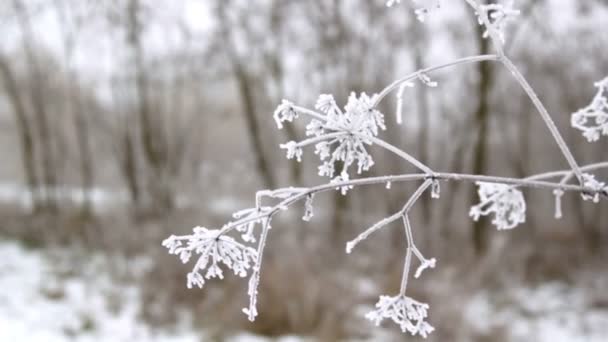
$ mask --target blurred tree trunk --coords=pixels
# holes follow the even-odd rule
[[[233,73],[239,94],[245,122],[250,139],[255,164],[262,181],[264,187],[269,188],[275,188],[275,180],[267,157],[263,147],[262,130],[258,122],[256,111],[256,105],[254,89],[255,83],[248,74],[247,70],[239,59],[230,30],[226,10],[227,4],[217,4],[217,14],[219,19],[220,29],[220,34],[228,61]]]
[[[277,106],[284,91],[284,81],[285,77],[282,61],[284,57],[281,53],[283,50],[283,44],[281,32],[283,31],[283,19],[286,15],[285,10],[285,3],[281,0],[275,0],[272,5],[272,9],[270,21],[270,27],[275,36],[277,36],[273,52],[267,56],[270,72],[276,91],[272,99]],[[290,172],[291,184],[301,184],[302,180],[302,173],[299,163],[290,162]],[[283,127],[287,141],[298,141],[296,130],[294,125],[288,124]]]
[[[24,105],[17,80],[11,69],[7,59],[4,55],[0,53],[0,76],[3,81],[4,88],[8,96],[9,103],[13,110],[17,127],[17,132],[21,148],[21,153],[22,165],[28,188],[31,203],[34,212],[38,211],[38,200],[35,194],[39,187],[36,170],[35,151],[35,147],[33,135],[33,130]]]
[[[119,119],[116,129],[118,136],[114,145],[115,151],[118,161],[119,170],[125,185],[127,186],[131,205],[136,208],[140,208],[142,199],[138,175],[139,172],[138,161],[136,157],[136,141],[135,130],[133,127],[132,119],[128,113],[128,110],[121,109],[120,88],[120,82],[116,79],[112,79],[110,86],[112,93],[113,111],[119,115]]]
[[[47,110],[45,102],[45,89],[46,81],[33,48],[34,41],[34,35],[28,13],[23,3],[19,0],[13,0],[12,4],[22,35],[22,46],[30,71],[29,93],[35,118],[36,130],[39,140],[40,150],[42,162],[42,170],[44,186],[40,191],[45,209],[52,213],[57,212],[57,206],[56,199],[53,193],[57,189],[56,161],[53,146],[52,134],[49,122]]]
[[[74,13],[69,11],[69,4],[65,4],[65,0],[55,0],[55,5],[58,16],[60,27],[63,32],[64,61],[66,70],[66,84],[67,100],[77,145],[78,152],[82,202],[81,205],[81,213],[83,217],[89,217],[92,213],[92,201],[91,196],[94,180],[94,174],[91,155],[91,148],[89,126],[83,103],[83,96],[77,70],[73,69],[73,54],[75,46],[76,33],[78,28],[73,26],[73,22],[77,20]]]
[[[138,128],[145,159],[146,165],[150,167],[149,172],[144,176],[146,186],[149,190],[153,207],[164,210],[170,210],[174,207],[173,199],[166,171],[168,160],[167,140],[163,128],[162,116],[154,113],[150,104],[149,88],[150,84],[145,65],[142,38],[143,22],[142,15],[142,9],[140,0],[130,0],[127,9],[127,41],[131,49],[134,72],[134,82],[137,99],[137,113],[139,120]]]
[[[478,74],[477,97],[477,102],[474,115],[476,131],[476,137],[473,149],[473,157],[472,174],[484,174],[487,167],[487,152],[489,141],[488,136],[490,108],[490,98],[493,79],[493,72],[491,62],[483,62],[478,64],[477,69]],[[486,220],[482,218],[477,221],[473,221],[472,228],[472,239],[475,252],[478,256],[484,254],[487,248]],[[478,54],[488,54],[490,50],[490,39],[483,38],[484,28],[480,25],[476,25],[476,31],[478,50]],[[472,191],[471,203],[476,203],[478,199],[476,191]]]
[[[430,114],[428,99],[428,91],[427,86],[422,84],[415,87],[416,95],[417,112],[419,120],[419,132],[417,141],[418,151],[418,159],[427,166],[430,160],[429,155],[429,144]],[[419,23],[414,14],[415,12],[411,10],[411,18],[414,37],[414,42],[413,57],[415,70],[422,70],[425,66],[424,56],[425,48],[426,34],[424,26]],[[432,198],[429,196],[424,196],[420,198],[423,215],[424,223],[427,224],[431,221],[431,202]]]

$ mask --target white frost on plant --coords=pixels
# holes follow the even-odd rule
[[[555,197],[555,218],[560,220],[563,216],[562,207],[562,198],[564,194],[564,191],[560,189],[557,189],[553,191],[553,193]]]
[[[571,124],[573,127],[582,131],[585,138],[590,142],[594,142],[600,139],[601,135],[608,136],[608,98],[605,96],[608,95],[608,77],[594,85],[598,88],[597,94],[589,105],[573,114],[571,118]]]
[[[357,162],[357,173],[369,170],[375,164],[365,145],[373,145],[369,138],[377,136],[380,129],[386,129],[383,114],[373,107],[376,95],[370,97],[363,92],[358,98],[355,93],[351,93],[343,113],[337,106],[333,100],[328,103],[322,102],[320,98],[316,108],[326,113],[327,121],[320,127],[318,120],[314,120],[307,128],[307,135],[312,135],[319,137],[329,133],[340,132],[347,133],[331,140],[319,142],[316,146],[316,152],[324,163],[319,168],[319,175],[333,177],[335,172],[334,166],[337,161],[342,161],[342,174],[347,173],[349,168],[353,163]]]
[[[270,207],[261,207],[257,208],[244,209],[233,214],[233,218],[245,222],[241,224],[236,224],[235,229],[243,234],[241,236],[244,242],[252,243],[256,242],[255,233],[255,228],[257,224],[264,225],[267,219],[267,215],[272,208]]]
[[[513,229],[518,225],[525,222],[526,218],[526,203],[522,192],[509,185],[483,182],[476,182],[479,188],[478,192],[480,199],[480,204],[471,207],[470,215],[476,222],[482,216],[494,214],[494,218],[492,222],[499,230]]]
[[[178,255],[184,264],[188,262],[193,254],[201,254],[193,269],[187,276],[187,285],[189,289],[195,286],[203,288],[206,279],[217,278],[223,279],[223,272],[220,266],[222,264],[229,269],[232,269],[235,275],[242,277],[246,277],[251,265],[257,261],[257,251],[236,241],[231,237],[220,234],[220,230],[212,230],[202,227],[197,227],[193,229],[193,234],[185,236],[172,236],[163,241],[163,246],[169,249],[169,254]],[[205,276],[201,273],[206,270]]]
[[[314,197],[313,193],[306,196],[305,207],[305,211],[304,215],[301,219],[307,222],[311,220],[313,218],[314,214],[314,207],[313,203]]]
[[[290,142],[283,144],[280,145],[280,148],[287,150],[287,158],[290,159],[294,159],[294,158],[299,162],[301,162],[302,154],[303,156],[303,151],[301,147],[294,141],[290,141]]]
[[[343,112],[337,105],[332,95],[322,94],[314,107],[325,115],[307,111],[315,116],[306,128],[306,135],[312,138],[299,142],[292,141],[281,145],[282,149],[287,149],[287,158],[301,160],[303,147],[310,144],[315,144],[315,152],[323,163],[318,168],[320,176],[326,176],[334,178],[334,182],[349,181],[348,169],[356,163],[358,174],[368,170],[375,164],[366,147],[372,145],[372,138],[377,136],[380,130],[386,130],[384,115],[374,107],[376,95],[370,96],[362,92],[358,97],[355,93],[351,93]],[[285,100],[274,113],[279,126],[285,121],[290,121],[297,116],[298,109]],[[341,166],[341,170],[335,170],[338,162]],[[334,176],[338,171],[340,176]]]
[[[419,335],[425,338],[435,330],[426,320],[428,314],[429,304],[421,303],[413,299],[403,295],[399,295],[395,297],[385,296],[381,296],[376,305],[376,310],[368,313],[365,317],[372,321],[377,327],[385,319],[389,319],[398,325],[404,333],[409,332],[412,336]]]
[[[403,122],[403,97],[405,90],[408,86],[410,88],[414,87],[414,83],[413,82],[405,81],[407,82],[402,82],[399,87],[397,94],[396,93],[397,99],[397,108],[396,112],[397,112],[396,118],[397,124],[401,125]]]
[[[291,122],[296,119],[297,119],[298,115],[297,111],[294,108],[293,104],[287,100],[283,100],[281,104],[277,108],[274,113],[274,119],[277,125],[278,129],[282,129],[283,125],[282,123],[286,121]]]
[[[608,196],[608,188],[606,185],[606,183],[596,180],[595,176],[590,174],[583,174],[583,186],[587,188],[591,189],[591,192],[582,192],[582,198],[586,201],[592,201],[595,203],[599,203],[600,199],[600,195]]]
[[[486,27],[486,30],[483,35],[484,38],[488,38],[493,30],[504,45],[505,39],[505,33],[507,24],[521,14],[519,13],[521,12],[513,7],[515,1],[511,0],[506,0],[501,3],[490,4],[484,5],[480,5],[480,10],[477,10],[478,20],[479,24],[486,26],[486,19],[492,27]]]
[[[434,199],[439,199],[441,195],[441,189],[439,180],[435,179],[434,179],[432,183],[431,190],[431,197]]]

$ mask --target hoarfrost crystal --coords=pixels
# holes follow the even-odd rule
[[[425,321],[428,315],[429,304],[421,303],[403,295],[399,295],[395,297],[385,296],[381,296],[375,308],[377,309],[367,314],[366,318],[370,320],[378,326],[385,319],[389,319],[401,327],[402,332],[409,332],[412,336],[419,335],[425,338],[435,330],[429,323]]]
[[[481,182],[476,182],[479,187],[478,192],[481,203],[472,207],[470,211],[470,215],[476,222],[482,216],[486,216],[493,213],[495,215],[492,222],[500,230],[510,229],[514,228],[521,223],[524,223],[526,218],[526,203],[522,192],[509,185]]]

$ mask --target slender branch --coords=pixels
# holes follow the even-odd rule
[[[436,180],[451,181],[483,182],[505,184],[523,187],[574,192],[592,192],[595,190],[579,185],[572,185],[560,182],[550,182],[545,180],[558,177],[565,177],[572,174],[572,170],[564,170],[535,175],[522,179],[506,177],[464,174],[460,173],[448,173],[436,172],[431,175],[425,174],[405,174],[363,178],[346,181],[328,183],[309,188],[285,199],[276,205],[258,215],[249,217],[226,224],[221,230],[220,235],[226,234],[239,226],[266,218],[272,218],[276,213],[305,198],[310,195],[337,189],[343,187],[353,187],[367,185],[419,181],[431,178]],[[582,170],[591,170],[608,169],[608,162],[593,164],[583,167]]]
[[[310,116],[323,121],[327,121],[327,119],[326,115],[317,112],[306,108],[294,105],[292,105],[292,107],[296,112]]]
[[[407,161],[419,169],[423,172],[429,175],[431,175],[435,172],[417,159],[406,152],[387,142],[381,139],[373,137],[366,137],[375,144],[387,150],[392,152],[403,159]]]
[[[403,218],[404,228],[406,235],[407,244],[406,253],[400,291],[401,296],[405,296],[407,288],[409,275],[410,271],[412,251],[414,244],[408,217],[407,215],[402,215]]]
[[[296,143],[295,146],[300,147],[306,147],[306,146],[318,143],[322,141],[328,140],[345,136],[349,134],[348,132],[333,132],[335,133],[330,133],[318,136],[319,137],[313,137]]]
[[[393,215],[382,220],[377,223],[363,232],[353,240],[347,243],[346,252],[350,253],[354,247],[374,233],[389,224],[397,220],[408,213],[423,193],[431,186],[433,181],[431,179],[427,179],[414,193],[409,199],[406,203],[402,209]]]
[[[511,73],[524,90],[528,96],[532,101],[549,129],[553,137],[574,173],[582,185],[582,172],[578,164],[573,155],[559,131],[555,123],[552,119],[546,108],[526,79],[508,57],[504,56],[501,60],[502,63]]]
[[[248,315],[249,320],[253,322],[257,315],[257,295],[260,278],[261,267],[267,236],[270,229],[271,218],[265,221],[258,246],[257,253],[257,259],[250,280],[248,292],[249,292],[250,301],[249,308],[243,311]]]
[[[503,49],[501,38],[495,27],[490,21],[488,14],[484,8],[477,0],[465,0],[478,14],[489,35],[494,47],[497,51],[498,59],[510,72],[531,100],[548,128],[570,167],[578,179],[581,185],[583,181],[582,173],[579,166],[548,111],[532,87],[520,71],[505,53]]]
[[[422,69],[415,72],[409,75],[394,82],[382,90],[378,95],[373,103],[373,107],[377,107],[382,100],[391,92],[398,88],[403,83],[417,79],[421,74],[425,74],[433,72],[439,70],[463,64],[467,64],[480,62],[485,61],[498,61],[500,56],[494,55],[477,55],[473,56],[467,57],[443,64]]]

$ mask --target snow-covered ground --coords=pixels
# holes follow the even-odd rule
[[[140,302],[137,288],[126,285],[118,285],[110,280],[97,260],[92,260],[86,268],[87,274],[66,269],[60,260],[46,252],[26,249],[18,244],[11,242],[0,242],[0,322],[0,341],[29,342],[96,341],[156,341],[179,342],[200,341],[199,336],[185,327],[178,327],[169,331],[155,331],[138,318]]]
[[[494,332],[501,331],[507,341],[522,342],[526,341],[547,342],[603,342],[608,341],[608,306],[607,297],[608,283],[598,277],[597,281],[591,285],[572,287],[560,282],[547,283],[533,288],[516,288],[506,293],[495,294],[481,293],[475,296],[467,308],[467,319],[476,331],[486,336],[492,336]]]
[[[78,267],[67,261],[72,252],[27,249],[18,243],[0,240],[0,341],[23,342],[106,341],[197,342],[206,340],[204,335],[191,328],[187,314],[178,326],[155,329],[139,318],[141,302],[139,290],[127,281],[117,282],[109,276],[107,257],[89,255]],[[492,336],[499,334],[508,341],[567,342],[602,342],[608,340],[608,281],[600,281],[598,276],[596,282],[575,288],[561,283],[548,283],[532,288],[516,288],[506,293],[478,293],[466,307],[465,317],[476,335]],[[271,340],[242,333],[226,340],[230,342],[302,342],[307,340],[297,337],[287,337]],[[127,261],[134,264],[127,268],[145,272],[147,263],[145,259]],[[370,324],[370,329],[375,329],[376,340],[387,341],[386,337],[377,338],[384,329],[373,328]]]
[[[137,287],[113,280],[108,276],[107,259],[100,255],[90,256],[75,270],[73,264],[66,262],[70,252],[36,250],[28,249],[18,243],[0,240],[0,341],[5,342],[107,342],[198,342],[207,340],[203,334],[192,329],[186,314],[182,323],[177,326],[154,329],[138,317],[141,304],[140,294]],[[241,333],[227,339],[227,342],[267,342],[267,339]],[[146,261],[143,259],[135,260],[129,269],[146,270]],[[277,342],[304,342],[304,338],[284,337],[271,340]]]

